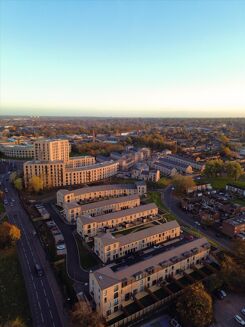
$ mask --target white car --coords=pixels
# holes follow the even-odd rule
[[[202,225],[197,221],[195,221],[195,224],[198,226]]]
[[[245,308],[244,306],[241,310],[241,312],[245,317]]]
[[[236,322],[242,326],[245,326],[245,322],[239,315],[235,315],[234,318]]]
[[[66,245],[64,244],[60,244],[56,246],[57,250],[65,250],[66,249]]]

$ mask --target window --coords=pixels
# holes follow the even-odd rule
[[[117,292],[118,290],[118,285],[114,286],[114,292]]]
[[[105,296],[104,300],[104,303],[107,303],[107,298]]]

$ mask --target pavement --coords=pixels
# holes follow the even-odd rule
[[[242,315],[240,311],[244,306],[245,308],[245,295],[233,294],[228,294],[226,298],[222,300],[216,300],[214,304],[214,313],[216,322],[211,326],[218,327],[235,327],[240,325],[234,320],[234,315],[238,314],[239,315],[245,320],[245,316]]]
[[[5,209],[10,222],[15,224],[21,229],[21,238],[17,244],[17,250],[22,270],[30,306],[32,321],[32,325],[35,327],[64,327],[69,326],[67,316],[63,309],[64,300],[57,283],[51,267],[47,259],[44,251],[37,237],[33,236],[34,228],[26,212],[22,206],[17,192],[12,186],[9,181],[8,171],[13,167],[12,163],[6,162],[0,162],[0,168],[2,173],[1,180],[3,187],[9,189],[5,196],[10,204],[13,200],[13,206],[7,205]],[[44,277],[37,277],[34,267],[37,262],[44,270]]]
[[[162,197],[162,201],[165,205],[176,217],[180,224],[183,224],[189,227],[194,228],[201,234],[205,236],[209,239],[213,241],[228,251],[231,251],[232,246],[232,242],[228,239],[222,236],[217,237],[215,231],[210,229],[206,230],[204,230],[201,226],[197,226],[195,222],[195,220],[191,215],[180,208],[179,201],[174,195],[172,189],[172,185],[169,185],[168,187],[161,191]]]

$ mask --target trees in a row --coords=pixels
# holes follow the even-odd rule
[[[236,161],[224,161],[220,159],[215,159],[217,160],[211,160],[206,163],[204,173],[206,176],[211,177],[225,176],[233,178],[234,180],[238,180],[243,173],[243,170],[240,164]]]

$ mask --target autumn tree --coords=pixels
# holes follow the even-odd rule
[[[205,165],[205,167],[204,174],[209,177],[215,177],[220,176],[223,170],[224,162],[220,159],[216,159],[214,160],[209,160]]]
[[[85,301],[82,300],[75,304],[73,309],[71,313],[72,322],[74,327],[103,327],[105,326],[104,322],[97,312],[93,312],[91,308]]]
[[[21,234],[20,229],[16,226],[15,225],[5,221],[6,222],[1,223],[0,226],[0,248],[4,248],[9,247],[15,244],[18,239],[19,241]]]
[[[220,277],[223,281],[231,290],[239,292],[244,292],[245,290],[245,271],[244,264],[243,262],[243,267],[237,260],[236,262],[235,258],[228,255],[225,255],[221,263],[221,266]],[[243,260],[244,262],[244,257]]]
[[[235,161],[226,161],[224,165],[224,170],[227,176],[228,176],[236,180],[238,180],[243,173],[243,170],[239,162]]]
[[[17,317],[17,318],[11,321],[6,322],[3,326],[4,327],[25,327],[26,325],[21,319]]]
[[[15,178],[14,184],[15,188],[20,191],[23,189],[23,183],[22,178],[17,178],[16,180]]]
[[[177,302],[176,309],[179,315],[181,320],[186,326],[191,327],[202,327],[209,326],[212,321],[213,317],[213,307],[212,298],[206,291],[202,283],[198,283],[191,286],[186,289],[182,296],[180,296]]]
[[[29,183],[29,185],[30,189],[37,193],[41,191],[43,188],[43,182],[42,180],[39,176],[33,175],[30,180]]]
[[[175,188],[176,192],[177,193],[181,194],[185,193],[188,189],[193,187],[194,185],[195,187],[195,182],[193,180],[191,176],[176,175],[173,179],[173,184]]]

